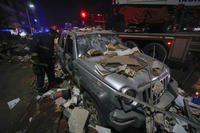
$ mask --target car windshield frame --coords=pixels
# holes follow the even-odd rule
[[[108,45],[110,43],[114,44],[112,45],[117,45],[122,44],[122,42],[120,38],[115,34],[109,33],[96,33],[92,34],[88,34],[82,35],[77,36],[76,41],[77,47],[77,51],[78,57],[80,57],[85,54],[86,54],[88,50],[93,49],[93,48],[101,52],[105,52],[106,50],[106,45]],[[88,44],[89,42],[89,46]],[[88,39],[85,39],[86,38]],[[86,46],[83,46],[84,45]]]

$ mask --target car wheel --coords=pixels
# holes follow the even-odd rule
[[[89,111],[89,121],[88,119],[89,124],[91,124],[93,126],[97,125],[106,126],[106,123],[101,112],[100,111],[99,107],[98,106],[91,96],[87,93],[85,92],[83,95],[83,105],[85,109]]]
[[[146,54],[159,60],[162,61],[167,58],[168,53],[167,55],[167,49],[160,43],[151,43],[143,47],[143,52]]]

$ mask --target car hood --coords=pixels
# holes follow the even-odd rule
[[[119,90],[125,87],[128,87],[133,89],[136,91],[142,91],[145,89],[144,86],[153,81],[157,79],[161,80],[166,77],[169,76],[169,71],[168,67],[164,64],[153,58],[147,55],[140,53],[136,53],[138,54],[134,54],[133,60],[139,61],[137,62],[135,68],[130,69],[134,69],[132,74],[128,75],[122,72],[122,73],[117,70],[121,66],[127,66],[123,64],[127,62],[126,61],[122,63],[122,64],[114,64],[114,66],[113,67],[111,62],[109,67],[102,63],[102,60],[104,64],[105,63],[105,58],[108,58],[105,56],[101,56],[80,58],[78,59],[81,66],[88,70],[91,73],[95,75],[101,79],[106,83],[112,87],[117,90]],[[155,66],[155,69],[160,69],[159,74],[155,74],[154,69]],[[137,66],[139,62],[141,66],[139,67]],[[134,62],[130,63],[130,64],[134,65]]]

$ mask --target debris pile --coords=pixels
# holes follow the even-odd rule
[[[152,131],[157,132],[162,131],[179,133],[179,132],[183,133],[192,132],[199,132],[199,128],[198,125],[194,125],[200,122],[200,106],[196,105],[191,102],[191,97],[184,97],[179,93],[178,97],[175,99],[174,104],[171,105],[169,109],[165,110],[168,112],[156,111],[155,110],[153,116],[151,111],[151,113],[149,113],[149,115],[146,119],[147,131]],[[158,127],[153,129],[152,126],[152,122],[155,127],[155,125]],[[184,92],[182,89],[182,93]]]
[[[28,49],[27,45],[29,42],[29,40],[28,39],[24,40],[17,39],[17,40],[1,41],[0,44],[0,62],[10,62],[8,63],[15,62],[28,62],[30,58],[29,54],[28,56],[29,47]]]
[[[111,129],[103,127],[98,124],[98,114],[94,107],[91,99],[87,93],[86,93],[71,80],[69,75],[64,73],[63,72],[60,65],[56,63],[55,70],[56,77],[59,77],[62,81],[58,88],[54,88],[45,93],[41,96],[38,95],[29,106],[19,122],[18,125],[17,131],[26,132],[52,132],[59,133],[63,132],[72,133],[111,133]],[[189,124],[182,120],[159,111],[155,110],[150,107],[147,109],[148,106],[143,109],[146,109],[146,131],[149,132],[153,131],[156,132],[164,131],[169,132],[185,132],[189,130]],[[172,106],[168,110],[169,112],[180,115],[188,113],[184,112],[185,100],[183,96],[179,95]],[[195,117],[195,119],[199,119],[200,113],[199,108],[193,105],[189,101],[189,106],[191,111],[191,115]],[[160,81],[153,89],[157,94],[161,93],[160,86],[162,89]],[[138,102],[138,107],[146,106]],[[106,73],[102,69],[101,67],[102,73]],[[180,93],[183,90],[179,89]],[[155,126],[157,128],[151,128]],[[186,116],[190,117],[190,115]]]
[[[98,125],[93,126],[94,124],[90,122],[91,113],[84,105],[83,95],[79,87],[78,88],[70,78],[69,80],[69,76],[63,73],[59,64],[56,64],[56,76],[61,78],[63,82],[60,84],[58,88],[54,88],[48,91],[42,95],[38,95],[32,102],[27,109],[27,112],[23,114],[20,121],[17,126],[17,131],[22,132],[52,132],[59,133],[63,132],[72,133],[82,133],[86,132],[91,133],[104,133],[105,130],[107,132],[105,133],[110,133],[112,129],[108,129],[104,127],[102,127]]]
[[[75,85],[74,87],[70,89],[66,88],[59,88],[50,90],[42,95],[43,96],[37,96],[36,100],[34,104],[29,106],[33,106],[35,107],[31,111],[35,110],[35,112],[31,114],[27,113],[25,114],[28,115],[23,117],[23,118],[27,118],[21,121],[25,121],[24,120],[28,121],[28,125],[22,129],[19,130],[23,131],[22,130],[26,132],[40,132],[42,131],[47,132],[51,131],[56,133],[59,132],[81,133],[88,132],[94,132],[99,133],[103,133],[104,130],[110,133],[110,129],[105,128],[97,125],[96,127],[90,126],[94,124],[88,123],[90,115],[90,112],[84,108],[83,103],[83,97],[80,93],[80,91]],[[35,127],[38,126],[37,128]]]
[[[99,126],[97,120],[97,114],[92,106],[88,105],[91,100],[86,100],[88,95],[86,97],[83,92],[69,77],[69,75],[64,74],[61,69],[61,67],[58,63],[56,66],[56,76],[61,78],[64,81],[60,84],[59,88],[55,88],[50,90],[41,96],[37,96],[37,99],[33,105],[36,108],[31,110],[32,113],[34,109],[35,111],[31,115],[28,113],[27,117],[21,117],[26,119],[29,124],[21,129],[19,130],[34,132],[42,132],[40,131],[46,132],[51,131],[56,132],[64,132],[81,133],[86,132],[91,133],[89,132],[102,133],[110,133],[111,129]],[[193,129],[189,128],[189,124],[184,121],[173,116],[167,115],[161,111],[161,112],[155,110],[153,111],[146,109],[146,132],[157,132],[161,131],[172,132],[186,132]],[[181,115],[186,114],[183,109],[185,106],[184,102],[185,98],[183,96],[179,95],[175,101],[174,100],[175,104],[171,106],[168,110],[169,112]],[[200,112],[198,106],[191,105],[191,102],[189,102],[189,107],[191,111],[191,115],[196,117],[194,118],[199,120]],[[159,88],[160,83],[159,81],[153,90],[158,94],[162,91]],[[44,122],[46,124],[40,124]],[[157,128],[151,128],[155,126]],[[140,105],[140,103],[137,104]]]

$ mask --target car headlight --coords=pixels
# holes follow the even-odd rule
[[[136,97],[136,92],[133,90],[127,87],[123,88],[121,90],[122,93],[131,97]],[[129,104],[133,103],[133,100],[123,97],[122,96],[122,100],[123,100],[125,104]]]

